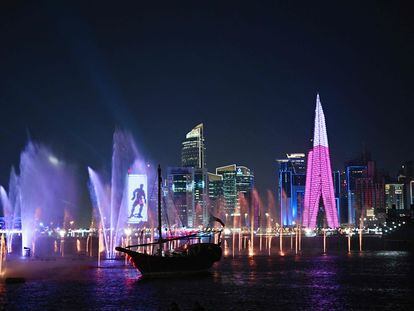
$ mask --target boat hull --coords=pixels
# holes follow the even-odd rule
[[[220,260],[222,253],[221,247],[219,245],[211,243],[200,243],[191,245],[185,255],[164,256],[144,254],[127,249],[118,247],[117,250],[125,253],[129,256],[130,260],[134,266],[136,268],[140,271],[142,275],[152,276],[173,274],[182,273],[191,273],[205,271],[209,269],[216,261]]]

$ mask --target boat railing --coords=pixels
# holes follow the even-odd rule
[[[209,230],[204,230],[193,233],[188,235],[165,238],[160,241],[159,240],[152,242],[125,246],[124,248],[128,249],[132,249],[146,247],[151,247],[160,244],[160,242],[163,244],[169,244],[168,249],[172,242],[176,241],[187,240],[183,245],[187,244],[202,243],[214,243],[221,244],[221,237],[222,229],[207,229]],[[213,236],[218,235],[217,241]],[[205,240],[207,237],[207,241]]]

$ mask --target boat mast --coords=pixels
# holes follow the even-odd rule
[[[158,226],[159,240],[158,238],[159,246],[159,250],[158,250],[161,255],[162,252],[162,233],[161,214],[161,185],[162,181],[161,172],[161,168],[159,164],[158,166]]]

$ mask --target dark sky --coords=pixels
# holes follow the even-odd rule
[[[307,151],[312,134],[316,92],[320,94],[326,117],[333,165],[337,169],[342,168],[343,162],[359,153],[364,143],[382,168],[395,173],[402,161],[414,158],[413,130],[414,78],[414,35],[413,6],[385,2],[358,1],[353,4],[309,1],[258,2],[195,1],[164,4],[159,1],[149,8],[147,1],[81,3],[53,1],[40,4],[25,4],[21,1],[5,0],[0,3],[0,184],[7,184],[10,166],[17,163],[28,136],[51,147],[60,156],[77,165],[81,173],[80,182],[85,182],[87,165],[100,169],[109,167],[113,129],[117,127],[128,129],[133,133],[143,154],[148,158],[165,166],[179,164],[181,142],[185,134],[200,121],[205,124],[208,169],[234,162],[254,169],[259,190],[275,189],[276,158],[283,157],[285,153]]]

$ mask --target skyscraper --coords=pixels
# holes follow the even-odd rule
[[[399,170],[398,182],[403,183],[404,183],[404,201],[405,209],[410,210],[412,206],[414,203],[414,161],[410,160],[412,161],[406,161],[401,167],[400,172]]]
[[[395,207],[397,211],[397,213],[404,213],[405,206],[404,205],[404,184],[402,183],[386,183],[385,186],[385,192],[386,208],[387,212]]]
[[[339,171],[333,171],[333,179],[334,189],[335,199],[338,216],[338,221],[340,224],[340,217],[341,211],[340,212],[341,203],[341,172]]]
[[[208,221],[208,213],[205,200],[207,195],[207,172],[205,162],[205,155],[204,134],[203,123],[199,124],[186,134],[186,137],[182,144],[181,162],[183,167],[190,167],[194,168],[194,188],[193,186],[195,213],[195,221],[194,226],[202,225],[207,225]]]
[[[376,173],[375,162],[370,160],[366,164],[366,169],[363,176],[356,180],[356,199],[357,219],[372,218],[376,216],[381,219],[380,215],[385,208],[384,193],[384,180]]]
[[[186,138],[182,143],[182,154],[181,158],[183,167],[193,167],[196,169],[201,169],[205,168],[205,151],[203,129],[203,123],[199,124],[186,134]]]
[[[236,172],[236,165],[229,165],[217,168],[216,169],[216,175],[221,175],[222,177],[223,194],[224,200],[224,209],[226,214],[230,215],[234,213],[237,201],[236,180],[235,176]]]
[[[366,166],[362,165],[351,165],[346,167],[347,192],[347,196],[348,202],[347,200],[348,210],[348,224],[353,224],[353,225],[357,224],[356,219],[357,219],[356,215],[357,205],[357,180],[364,177],[366,169]]]
[[[382,175],[377,172],[375,162],[372,161],[370,153],[365,150],[360,156],[346,163],[345,170],[346,192],[344,193],[346,197],[347,215],[348,213],[347,223],[350,225],[358,225],[360,219],[369,218],[385,219],[385,208],[384,179]]]
[[[294,153],[292,154],[287,154],[285,159],[281,159],[277,160],[279,165],[278,180],[278,194],[279,206],[282,208],[283,226],[293,225],[300,222],[300,218],[303,211],[303,206],[305,189],[306,173],[305,154],[301,153]]]
[[[167,183],[168,195],[174,206],[182,226],[192,228],[194,225],[194,218],[195,214],[194,207],[194,197],[193,193],[194,181],[194,168],[190,167],[169,167],[167,170]]]
[[[305,195],[303,218],[303,225],[307,228],[315,228],[318,214],[320,200],[322,198],[328,226],[332,228],[339,228],[338,216],[335,202],[335,198],[330,160],[328,141],[324,114],[322,108],[318,94],[316,99],[315,120],[314,131],[313,148],[308,154]]]
[[[252,171],[246,167],[242,166],[238,166],[235,164],[225,166],[216,168],[216,175],[222,175],[222,183],[223,189],[222,191],[224,199],[224,206],[225,212],[229,215],[234,215],[237,206],[239,208],[239,194],[243,194],[246,200],[250,201],[251,191],[253,190],[254,182],[254,176]]]
[[[194,169],[194,185],[193,190],[194,194],[195,214],[195,226],[203,225],[206,226],[209,220],[209,215],[207,207],[206,199],[208,195],[207,190],[208,192],[207,185],[207,172],[205,168],[200,169]]]
[[[221,198],[222,200],[223,196],[223,177],[224,176],[211,173],[207,173],[208,177],[208,188],[209,208],[209,212],[215,216],[220,216],[219,213],[223,211],[219,211],[219,203]]]

